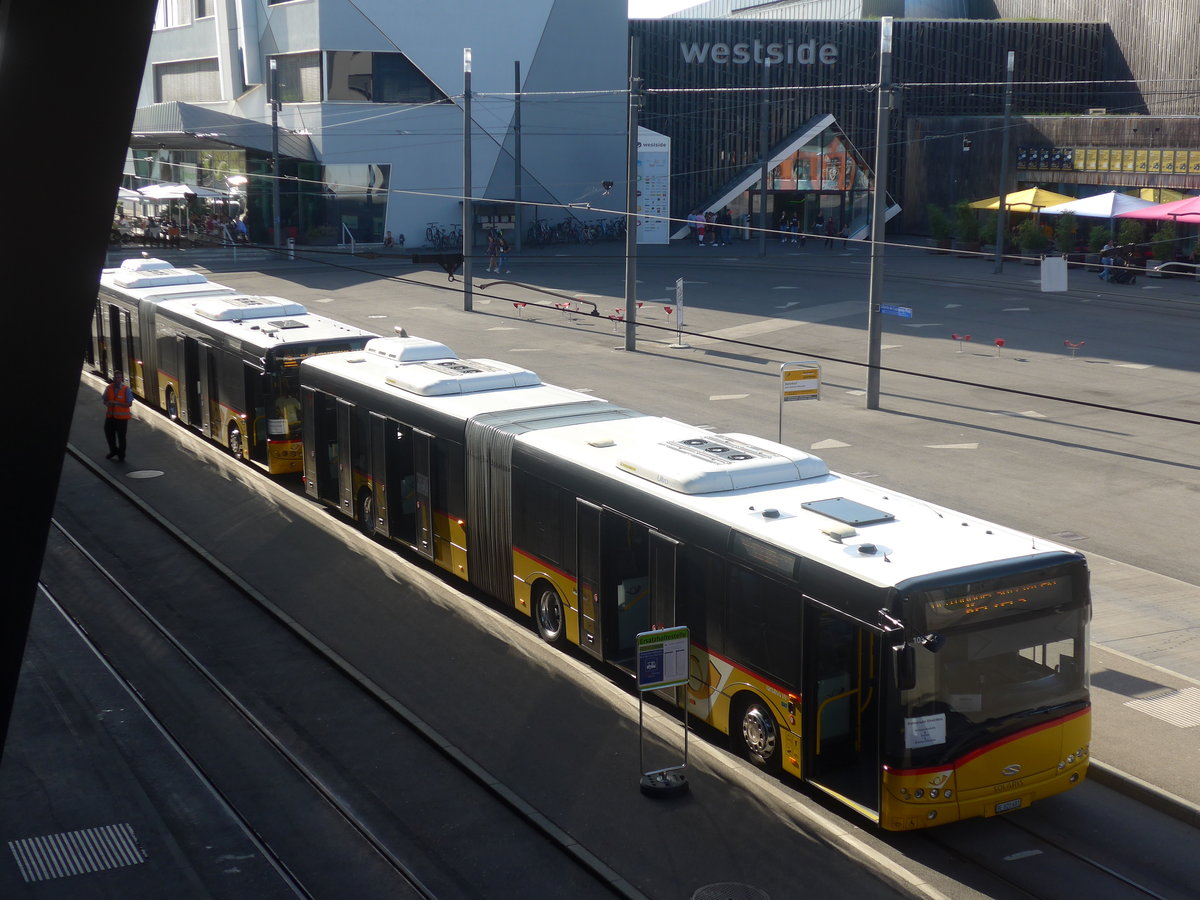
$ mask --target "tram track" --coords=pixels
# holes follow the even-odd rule
[[[46,550],[53,582],[43,588],[186,757],[192,768],[240,821],[295,896],[467,897],[533,895],[539,883],[582,896],[642,896],[515,793],[472,762],[469,756],[301,627],[297,622],[74,449],[69,456],[83,468],[71,474],[106,484],[105,534],[86,521],[57,518]],[[494,858],[477,873],[461,861],[468,845],[478,850],[478,829],[507,835],[503,846],[521,846],[521,859],[538,863],[522,882],[496,887]],[[270,798],[286,808],[274,811],[255,793],[262,783],[293,785]],[[456,822],[454,809],[470,809],[469,823]],[[430,821],[439,805],[447,821]],[[309,838],[328,845],[313,853]],[[203,599],[203,612],[187,601]],[[385,745],[387,761],[376,758]]]
[[[982,870],[1008,891],[1002,897],[1026,897],[1038,900],[1075,900],[1080,897],[1129,898],[1151,898],[1155,900],[1184,900],[1189,894],[1169,891],[1125,874],[1060,835],[1055,835],[1052,828],[1038,828],[1012,817],[997,817],[926,832],[922,835],[924,840],[969,868]],[[988,893],[995,897],[1002,896],[994,889]]]

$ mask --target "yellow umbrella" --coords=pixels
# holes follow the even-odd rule
[[[1009,210],[1015,212],[1036,213],[1046,207],[1062,203],[1070,202],[1073,198],[1040,188],[1034,187],[1006,194],[1005,199],[1005,207]],[[973,209],[994,210],[999,210],[999,196],[988,199],[973,202],[968,205]]]

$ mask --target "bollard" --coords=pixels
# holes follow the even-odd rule
[[[518,317],[522,319],[522,310],[528,305],[524,302],[513,302],[513,305],[516,309],[518,313]]]
[[[968,342],[972,339],[970,334],[964,335],[953,333],[951,335],[952,339],[958,342],[958,350],[957,352],[961,354],[963,352],[962,347],[964,342]]]
[[[1069,340],[1064,340],[1064,346],[1068,347],[1071,351],[1071,357],[1075,359],[1077,350],[1086,344],[1086,341],[1081,341],[1077,343],[1074,343]]]
[[[997,338],[994,340],[997,350],[996,354],[999,358],[1001,348],[1003,348],[1005,344],[1005,339],[1001,338]]]

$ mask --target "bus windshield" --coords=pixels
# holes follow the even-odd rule
[[[949,629],[919,640],[913,649],[916,678],[915,687],[900,693],[902,728],[892,730],[891,758],[905,766],[943,765],[973,748],[1037,724],[1042,719],[1069,711],[1087,701],[1087,609],[1086,605],[1052,609]]]

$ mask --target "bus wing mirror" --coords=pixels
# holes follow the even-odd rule
[[[915,653],[914,648],[906,644],[902,644],[893,647],[893,662],[895,679],[898,689],[904,691],[913,689],[916,685],[916,676]]]

